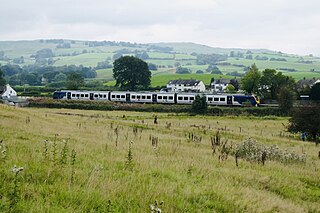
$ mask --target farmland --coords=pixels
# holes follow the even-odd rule
[[[203,54],[218,54],[226,56],[225,60],[219,61],[215,65],[223,74],[222,78],[230,78],[246,73],[247,67],[255,63],[260,70],[269,69],[275,69],[286,75],[291,76],[298,80],[305,78],[320,78],[320,58],[316,56],[310,55],[303,56],[287,53],[278,52],[264,49],[250,49],[220,48],[191,43],[166,43],[140,44],[124,42],[105,42],[89,41],[67,40],[59,39],[61,40],[9,41],[0,41],[0,65],[15,64],[18,58],[20,67],[37,64],[36,55],[39,50],[50,49],[53,55],[50,59],[50,66],[81,65],[88,67],[94,68],[97,74],[97,79],[107,84],[104,85],[114,85],[112,74],[112,68],[98,68],[98,63],[105,62],[112,65],[115,56],[120,53],[123,55],[133,55],[143,52],[148,56],[144,60],[148,63],[154,64],[159,69],[156,71],[152,71],[152,86],[164,86],[167,82],[167,80],[183,78],[193,78],[201,80],[208,77],[208,75],[196,75],[196,72],[210,74],[211,71],[207,71],[210,61],[203,64],[198,62],[197,56]],[[176,68],[180,66],[184,68],[188,68],[192,75],[176,75]],[[41,62],[46,63],[47,58]],[[62,48],[63,44],[68,46]],[[21,57],[24,60],[20,61]]]
[[[288,134],[285,130],[285,126],[288,122],[287,118],[275,117],[240,117],[190,116],[186,114],[154,113],[114,111],[94,111],[59,109],[15,108],[0,105],[0,138],[2,151],[5,143],[5,152],[1,152],[0,167],[0,211],[51,212],[150,212],[150,205],[157,201],[163,212],[317,212],[320,208],[319,172],[320,162],[317,155],[319,150],[314,144],[300,141],[298,136]],[[216,136],[219,130],[222,143],[235,146],[250,139],[269,147],[276,144],[280,149],[306,156],[304,161],[287,161],[267,160],[264,165],[258,162],[251,162],[241,159],[236,167],[234,155],[230,152],[225,159],[225,154],[219,146],[214,154],[210,138]],[[158,124],[152,123],[156,114],[158,118]],[[14,173],[10,170],[14,165],[18,165]],[[23,167],[23,171],[18,171],[19,167]]]

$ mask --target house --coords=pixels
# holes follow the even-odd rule
[[[230,82],[230,79],[216,79],[218,80],[213,80],[215,81],[211,82],[210,89],[211,87],[211,92],[218,92],[220,93],[225,91]]]
[[[170,92],[204,92],[205,90],[205,86],[203,82],[198,80],[191,79],[189,80],[184,80],[180,79],[178,80],[170,80],[167,84],[167,91]]]
[[[18,96],[17,95],[16,91],[8,84],[3,87],[0,87],[0,99],[8,99],[14,97]]]
[[[313,79],[308,79],[304,78],[304,79],[298,81],[298,88],[302,89],[305,88],[310,87],[310,88],[314,85],[318,83],[320,83],[320,79],[312,78]]]

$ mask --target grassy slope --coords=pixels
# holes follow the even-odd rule
[[[71,48],[67,49],[57,49],[55,44],[37,41],[0,41],[0,50],[4,51],[6,56],[12,59],[17,57],[24,56],[25,60],[25,64],[34,64],[34,59],[30,58],[30,55],[34,54],[39,50],[43,48],[49,48],[53,50],[56,56],[54,59],[56,60],[54,66],[59,66],[73,64],[95,67],[98,62],[106,60],[107,58],[111,59],[115,51],[126,48],[133,51],[137,48],[118,46],[107,46],[91,47],[84,45],[84,41],[75,41],[75,44],[71,44]],[[298,80],[304,77],[310,78],[315,77],[320,77],[320,72],[310,72],[311,69],[315,69],[316,71],[320,71],[320,59],[315,57],[304,56],[304,59],[313,61],[313,64],[308,64],[298,63],[300,56],[273,52],[266,50],[251,50],[254,51],[253,57],[258,56],[266,56],[269,58],[284,58],[288,61],[286,62],[249,60],[241,58],[229,58],[226,62],[233,64],[239,64],[249,66],[254,63],[256,63],[259,69],[262,70],[268,68],[274,69],[287,68],[296,69],[296,72],[292,72],[282,71],[284,74],[292,76]],[[153,63],[157,65],[174,66],[176,62],[179,62],[182,66],[190,68],[194,73],[198,70],[205,70],[207,65],[203,66],[196,65],[196,57],[189,55],[193,52],[210,54],[213,53],[228,54],[232,51],[240,51],[245,52],[247,51],[242,49],[222,48],[214,48],[202,45],[191,43],[160,43],[159,46],[170,46],[174,48],[174,51],[179,52],[175,54],[151,52],[148,52],[150,59],[146,60],[149,63]],[[218,66],[221,71],[225,74],[234,71],[243,72],[243,68],[232,66]],[[98,78],[102,79],[106,76],[105,80],[110,81],[110,72],[98,71]],[[60,56],[64,54],[82,53],[81,52],[86,49],[89,53],[72,56]],[[173,74],[172,69],[167,67],[167,74]],[[140,50],[146,50],[146,46],[141,46]],[[0,61],[1,64],[6,64],[6,61]],[[172,76],[167,78],[172,78]]]
[[[194,79],[203,81],[205,85],[209,85],[212,77],[216,78],[214,79],[223,78],[228,78],[230,79],[234,77],[230,76],[214,74],[169,74],[166,72],[163,74],[161,74],[152,76],[151,81],[151,86],[154,87],[160,86],[164,86],[169,82],[167,81],[178,79]],[[105,84],[108,86],[113,86],[115,85],[115,81],[113,80]],[[110,71],[108,72],[104,72],[104,74],[99,74],[100,76],[104,75],[107,76]]]
[[[287,119],[281,118],[208,117],[177,116],[157,113],[159,125],[152,124],[154,113],[110,112],[57,109],[28,109],[10,108],[0,104],[0,135],[7,147],[7,159],[0,162],[0,178],[3,182],[0,186],[0,211],[7,211],[10,203],[9,194],[13,189],[13,175],[9,169],[14,165],[23,166],[24,170],[18,177],[19,193],[17,202],[13,207],[12,211],[55,212],[65,211],[88,212],[107,212],[110,207],[107,200],[111,200],[111,208],[116,212],[149,212],[149,206],[156,200],[164,200],[163,212],[302,212],[320,210],[319,171],[320,163],[316,156],[318,150],[313,144],[300,142],[286,137],[280,137],[279,133],[284,131],[283,123],[287,123]],[[249,163],[241,160],[239,167],[235,166],[234,158],[230,157],[225,161],[219,162],[217,155],[213,155],[210,146],[210,138],[218,129],[222,135],[222,140],[237,143],[251,137],[266,145],[277,144],[282,149],[294,150],[300,154],[302,150],[308,154],[307,165],[294,164],[288,165],[268,161],[264,166]],[[134,164],[133,171],[126,167],[129,141],[133,141],[132,150]],[[203,138],[201,143],[187,142],[188,131]],[[57,134],[57,160],[52,162],[54,134]],[[75,166],[70,165],[71,149],[77,150]],[[159,137],[157,150],[151,145],[150,136]],[[69,138],[68,149],[62,153],[63,139]],[[61,153],[67,154],[67,164],[60,165]],[[49,140],[48,151],[44,148],[44,140]],[[30,118],[30,123],[26,123],[26,118]],[[204,126],[200,129],[192,126]],[[72,172],[75,178],[71,181]],[[48,160],[44,157],[48,152]],[[118,145],[114,145],[117,139]]]

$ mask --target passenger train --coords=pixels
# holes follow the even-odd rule
[[[258,106],[259,102],[257,100],[253,95],[233,94],[221,94],[199,93],[156,92],[140,92],[118,91],[87,91],[65,90],[55,91],[53,95],[53,99],[76,100],[99,100],[116,102],[135,103],[149,103],[172,104],[192,104],[192,103],[197,95],[205,96],[208,105],[235,106]]]

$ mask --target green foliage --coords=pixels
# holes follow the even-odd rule
[[[320,101],[320,83],[318,83],[316,84],[311,87],[310,94],[310,98],[311,100]]]
[[[316,142],[317,143],[319,142],[320,130],[320,105],[316,104],[314,105],[310,105],[300,106],[294,109],[292,115],[292,116],[289,120],[289,122],[288,131],[293,132],[304,132],[308,135],[310,136],[311,140]]]
[[[289,87],[287,86],[283,86],[285,87],[281,87],[278,92],[277,99],[279,106],[280,111],[281,111],[285,114],[289,114],[290,110],[292,109],[295,98],[295,94],[293,90]]]
[[[206,97],[204,96],[196,95],[195,99],[192,104],[192,112],[202,114],[207,112],[208,106],[206,101]]]
[[[259,84],[261,76],[261,74],[256,65],[254,63],[250,68],[248,72],[246,74],[242,79],[241,81],[241,85],[242,89],[248,93],[257,93],[259,88]]]
[[[5,86],[6,82],[6,80],[4,78],[4,74],[2,70],[1,69],[0,67],[0,87]]]
[[[228,84],[227,89],[226,87],[226,92],[231,93],[237,92],[236,91],[235,87],[231,84]]]
[[[307,158],[305,154],[300,155],[294,152],[284,151],[280,150],[278,146],[274,145],[273,145],[269,147],[262,144],[258,144],[255,140],[249,138],[249,139],[237,145],[235,149],[234,150],[234,154],[236,158],[236,162],[238,165],[237,159],[240,158],[250,162],[261,163],[264,165],[267,160],[272,161],[278,161],[284,163],[306,163],[306,158]]]
[[[176,68],[176,73],[179,74],[190,74],[191,72],[191,70],[187,68],[179,66],[179,67]]]
[[[123,89],[135,90],[139,87],[146,88],[150,85],[151,81],[151,73],[148,68],[148,64],[142,60],[138,58],[131,56],[124,56],[114,61],[113,76],[115,80],[116,78],[116,86],[120,86]]]
[[[81,74],[75,72],[71,72],[73,73],[68,74],[66,83],[67,89],[73,90],[77,90],[78,88],[84,84],[84,79],[81,75]]]

